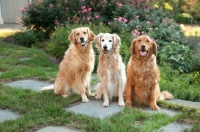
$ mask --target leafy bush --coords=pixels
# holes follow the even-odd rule
[[[186,24],[194,24],[195,22],[195,21],[191,15],[187,13],[181,13],[183,14],[178,13],[180,14],[176,14],[175,17],[174,17],[176,22]]]
[[[37,42],[37,38],[32,31],[27,30],[25,31],[21,31],[17,32],[14,34],[12,36],[14,40],[14,44],[15,43],[28,47],[30,47]]]
[[[181,73],[177,70],[172,70],[170,65],[169,64],[165,64],[160,68],[161,74],[161,80],[159,84],[160,84],[161,91],[166,90],[170,91],[174,96],[175,98],[187,100],[199,102],[200,100],[200,93],[199,91],[200,89],[198,84],[195,84],[193,74],[185,74]]]
[[[172,63],[171,64],[174,69],[180,70],[178,71],[182,72],[190,72],[192,69],[191,52],[190,48],[187,46],[181,45],[177,43],[173,42],[172,41],[171,45],[168,45],[164,47],[161,51],[159,51],[160,60],[159,61],[161,65],[166,62]]]
[[[22,21],[22,25],[27,27],[27,28],[32,30],[36,32],[40,31],[45,32],[46,36],[48,36],[55,30],[55,26],[60,24],[63,25],[66,23],[67,14],[66,5],[65,7],[66,3],[64,0],[46,0],[43,2],[34,2],[28,5],[28,7],[22,8],[20,9],[23,15],[21,19]]]
[[[198,84],[200,84],[200,72],[198,71],[197,71],[193,73],[194,75],[194,82]]]
[[[170,11],[162,9],[163,8],[156,8],[152,7],[151,3],[142,3],[141,7],[145,7],[143,8],[139,8],[138,10],[137,6],[133,5],[125,5],[117,8],[115,14],[114,21],[110,23],[109,27],[111,28],[112,32],[123,33],[132,33],[133,37],[136,37],[142,34],[146,34],[148,35],[156,41],[159,47],[157,48],[162,49],[165,45],[169,45],[173,41],[180,44],[184,44],[187,42],[184,38],[184,34],[179,25],[177,25],[171,18],[174,16],[170,15]]]

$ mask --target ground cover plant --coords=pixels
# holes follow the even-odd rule
[[[67,112],[63,109],[76,102],[81,102],[81,98],[80,95],[73,95],[66,99],[64,99],[60,96],[56,96],[52,91],[37,92],[25,89],[18,89],[2,85],[2,83],[8,82],[14,80],[29,78],[43,80],[49,80],[54,81],[56,75],[58,70],[58,64],[51,62],[46,54],[37,49],[31,48],[27,48],[11,44],[7,44],[0,41],[0,55],[6,57],[0,60],[0,71],[4,71],[0,76],[0,109],[9,109],[15,111],[21,115],[20,117],[15,120],[11,120],[0,123],[0,131],[31,131],[50,124],[53,125],[66,126],[87,131],[139,131],[143,132],[154,131],[165,125],[175,121],[191,124],[195,127],[191,130],[196,132],[199,128],[199,110],[175,105],[171,105],[165,102],[159,102],[159,106],[168,107],[183,112],[179,115],[174,117],[170,117],[164,114],[155,113],[155,114],[146,113],[139,109],[133,108],[125,108],[120,112],[112,116],[105,119],[101,119],[73,113],[74,112]],[[169,72],[174,72],[169,67],[162,71],[161,88],[165,88],[170,87],[169,91],[173,91],[175,97],[179,97],[179,93],[182,93],[181,88],[185,88],[189,86],[189,89],[196,88],[195,84],[185,83],[180,84],[185,75],[179,74],[178,72],[172,74]],[[22,58],[26,57],[33,58],[30,60],[21,61],[17,58]],[[91,82],[92,86],[99,81],[95,77]],[[191,76],[183,80],[190,81],[191,77]],[[199,98],[198,91],[195,92]],[[169,80],[170,76],[172,80]]]

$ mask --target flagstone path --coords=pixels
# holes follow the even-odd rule
[[[119,107],[117,101],[110,102],[110,106],[106,108],[102,107],[103,101],[104,100],[95,100],[94,97],[89,97],[90,102],[86,103],[81,103],[83,102],[76,103],[69,107],[65,108],[66,111],[72,111],[79,114],[84,114],[89,116],[96,117],[102,119],[111,116],[115,113],[120,112],[125,107]],[[33,79],[26,79],[22,80],[18,80],[3,84],[14,88],[30,89],[34,91],[38,91],[39,92],[41,88],[45,86],[52,85],[53,83],[46,81],[37,80]],[[174,122],[170,124],[159,129],[158,132],[160,131],[165,132],[181,132],[182,130],[191,128],[191,126],[189,125]],[[55,132],[81,132],[81,130],[76,130],[69,128],[61,126],[45,126],[33,132],[48,132],[52,131]],[[7,120],[13,120],[20,117],[20,115],[16,113],[9,110],[6,110],[0,109],[0,123],[1,123]],[[169,103],[175,104],[192,107],[196,108],[200,108],[200,102],[194,102],[176,99],[172,100],[168,100]],[[161,107],[159,111],[154,111],[149,108],[138,108],[141,109],[145,112],[152,113],[163,113],[169,116],[174,116],[180,112],[178,112],[170,109],[162,108]],[[22,61],[32,59],[30,58],[20,58],[18,59]],[[91,79],[97,78],[96,76],[92,76]],[[0,58],[4,58],[7,56],[0,56]],[[91,89],[95,90],[95,86]],[[3,72],[0,72],[0,77],[2,73]]]

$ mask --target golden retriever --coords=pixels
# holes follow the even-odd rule
[[[100,81],[100,82],[97,86],[96,97],[94,98],[99,99],[101,99],[103,95],[104,100],[103,107],[108,107],[109,105],[109,101],[113,99],[113,97],[119,97],[118,101],[118,105],[120,106],[124,106],[125,105],[123,95],[126,79],[126,75],[125,66],[123,62],[122,63],[122,58],[119,53],[119,47],[121,43],[120,37],[119,36],[115,34],[105,33],[101,33],[96,36],[95,41],[97,45],[97,47],[100,53],[99,60],[99,62],[97,70],[98,77]]]
[[[92,42],[95,38],[95,34],[87,27],[81,27],[73,30],[69,36],[69,41],[70,39],[71,43],[68,49],[65,53],[64,57],[59,66],[59,71],[56,79],[54,85],[42,88],[41,90],[43,90],[54,89],[54,93],[57,95],[62,95],[65,99],[71,92],[75,92],[80,94],[82,98],[82,102],[87,102],[89,101],[85,93],[85,92],[90,96],[95,96],[95,93],[91,93],[90,88],[90,80],[91,72],[93,71],[95,58],[94,52],[92,46]]]
[[[155,110],[159,110],[159,108],[156,103],[158,99],[163,99],[161,100],[168,99],[172,99],[173,97],[174,96],[166,91],[164,91],[160,93],[159,82],[160,78],[160,74],[159,69],[156,62],[157,44],[153,41],[151,40],[149,36],[145,35],[142,35],[132,41],[130,49],[131,51],[131,56],[127,66],[127,80],[124,94],[125,94],[126,103],[127,107],[132,105],[132,101],[137,104],[140,104],[149,105],[151,109]]]

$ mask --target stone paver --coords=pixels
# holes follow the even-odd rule
[[[7,56],[0,55],[0,59],[2,59],[6,57]]]
[[[16,113],[9,110],[1,110],[0,108],[0,123],[4,122],[6,120],[13,120],[19,117],[20,115]]]
[[[200,102],[195,102],[183,100],[177,99],[173,99],[175,100],[165,100],[168,102],[174,104],[182,105],[183,106],[187,106],[195,108],[200,108]]]
[[[185,129],[189,129],[192,127],[188,125],[175,122],[173,123],[172,123],[159,129],[158,132],[181,132],[185,130]]]
[[[36,91],[40,91],[40,90],[42,87],[51,85],[54,84],[46,81],[42,81],[30,79],[26,80],[20,80],[12,82],[6,83],[5,84],[5,85],[9,85],[8,86],[17,88],[30,89]]]
[[[80,130],[76,130],[61,126],[48,126],[44,127],[33,132],[82,132]]]
[[[180,112],[168,109],[164,108],[161,108],[161,106],[159,111],[152,110],[148,107],[149,108],[142,108],[142,110],[148,113],[163,113],[169,116],[175,116],[175,115],[180,113]]]
[[[33,59],[31,58],[20,58],[17,60],[19,60],[23,61]]]
[[[83,114],[94,117],[105,118],[105,117],[113,115],[113,114],[118,112],[122,110],[125,107],[119,107],[117,102],[110,102],[110,106],[105,108],[105,107],[102,106],[103,102],[103,100],[97,100],[93,98],[89,98],[90,101],[87,103],[80,103],[73,106],[69,108],[66,108],[66,111],[72,111],[76,113]]]

